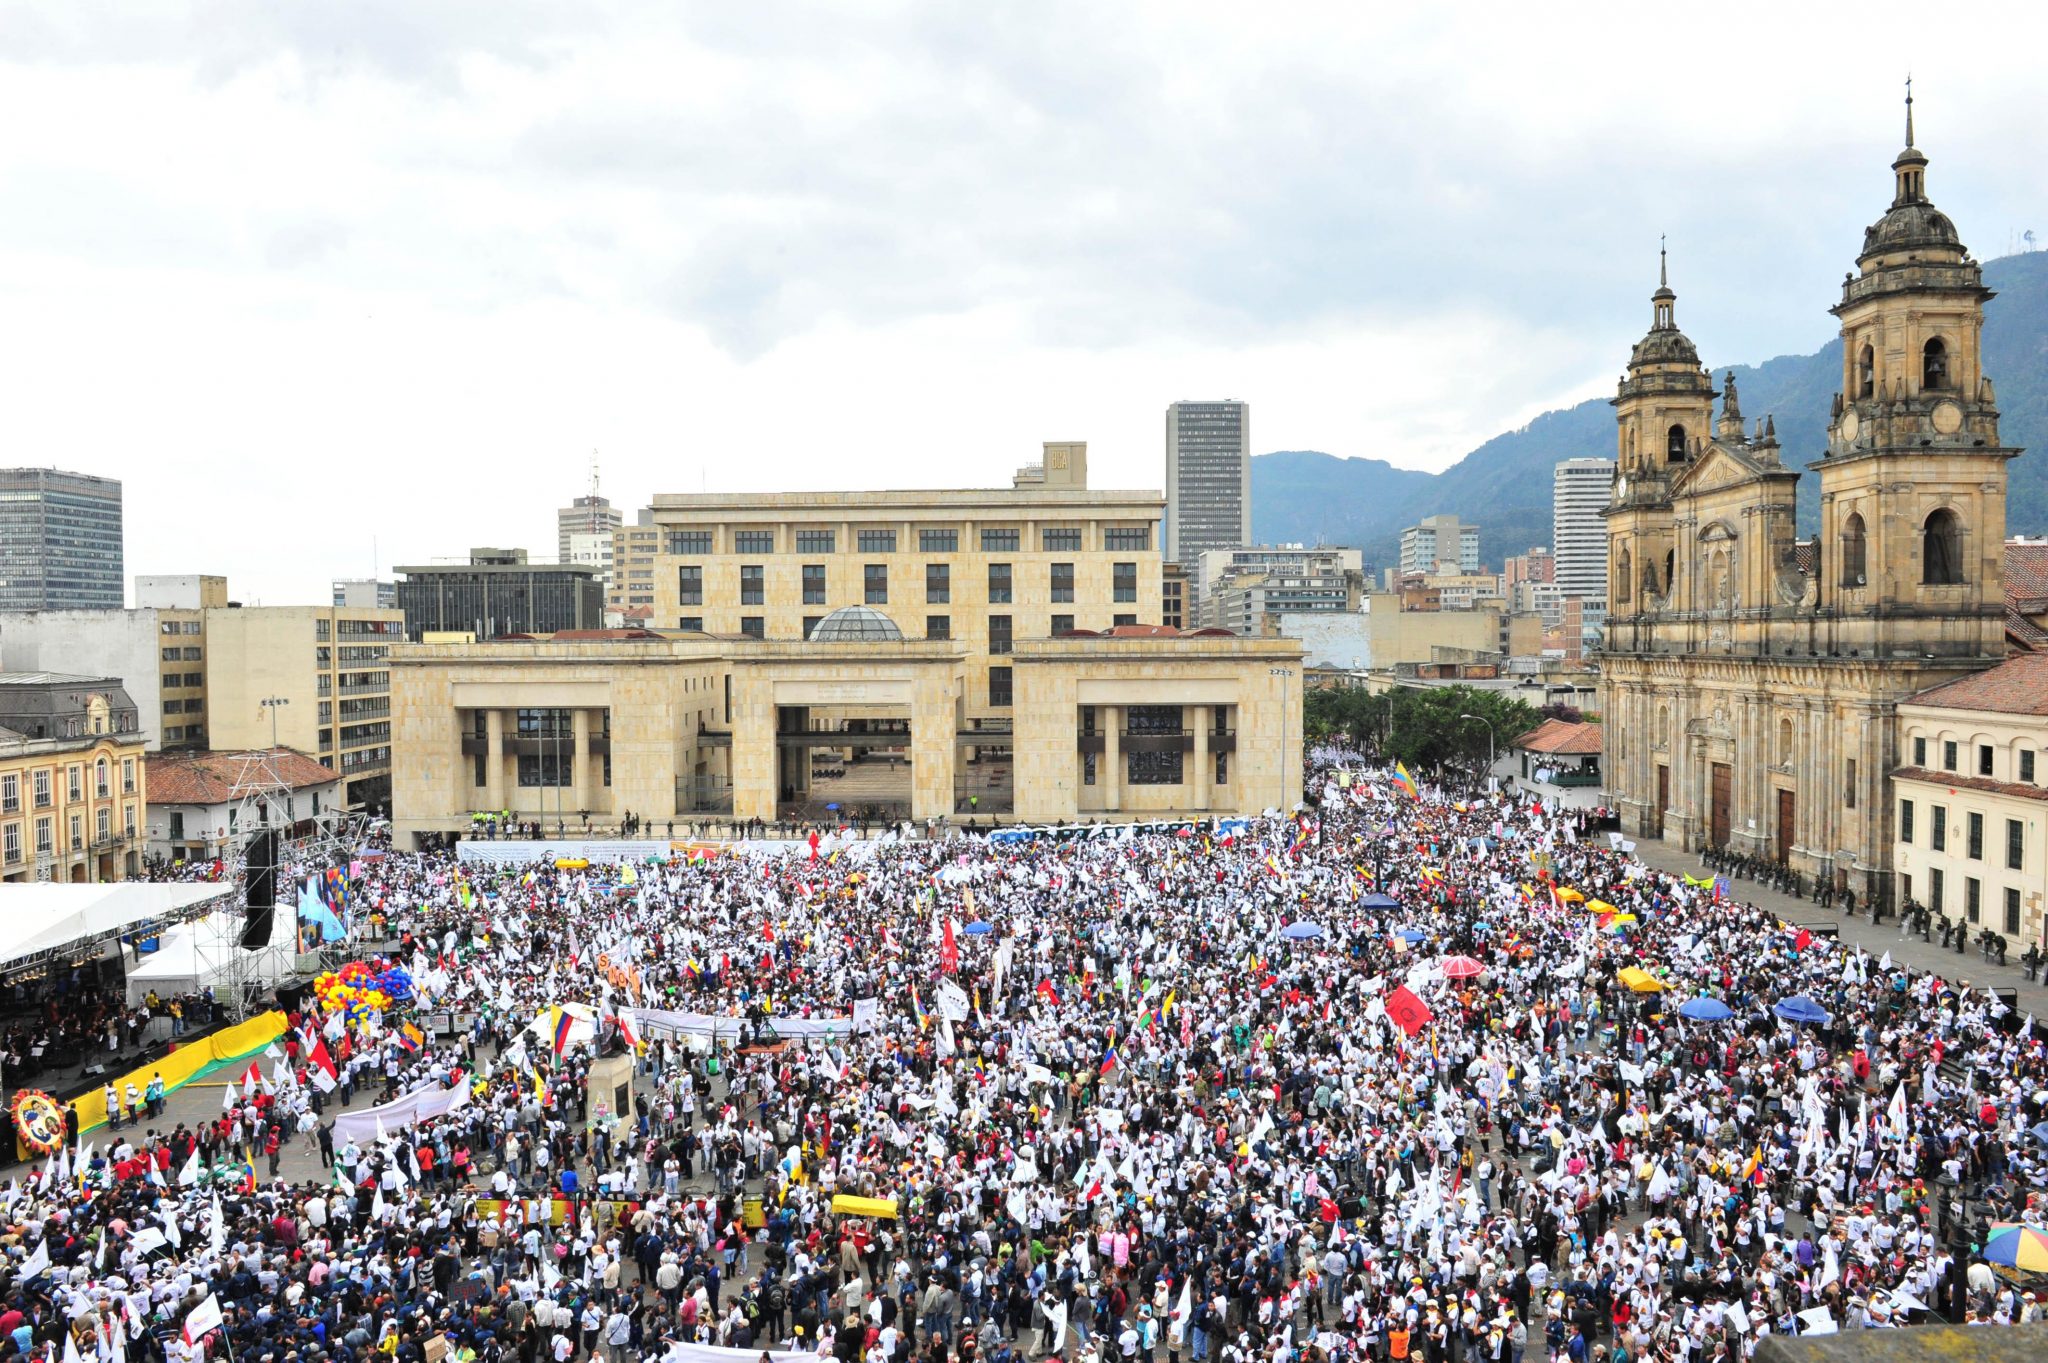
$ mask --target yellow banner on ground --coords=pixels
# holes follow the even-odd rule
[[[895,1199],[863,1197],[845,1194],[834,1195],[830,1210],[835,1214],[870,1216],[894,1220],[898,1215],[898,1205]]]
[[[284,1033],[287,1027],[286,1014],[273,1010],[212,1034],[180,1048],[155,1063],[138,1068],[113,1080],[114,1088],[125,1098],[127,1085],[133,1083],[138,1092],[146,1092],[152,1079],[161,1077],[166,1093],[176,1091],[213,1065],[223,1061],[237,1059],[262,1050]],[[102,1085],[67,1104],[76,1113],[78,1130],[83,1133],[106,1122],[105,1089]]]

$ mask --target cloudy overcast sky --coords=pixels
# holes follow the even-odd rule
[[[1161,487],[1163,407],[1181,396],[1249,399],[1257,450],[1306,447],[1434,469],[1541,410],[1606,390],[1647,321],[1659,233],[1669,233],[1681,321],[1714,364],[1815,349],[1865,225],[1887,205],[1909,67],[1933,195],[1986,259],[2031,225],[2048,240],[2039,6],[1764,6],[1009,3],[549,3],[544,0],[224,0],[128,4],[0,4],[0,458],[115,475],[127,482],[129,572],[224,571],[243,600],[321,600],[328,579],[505,542],[553,555],[553,508],[582,488],[595,449],[606,493],[630,512],[658,491],[1000,484],[1047,439],[1088,439],[1097,485]]]

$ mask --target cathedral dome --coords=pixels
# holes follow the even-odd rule
[[[1917,250],[1959,252],[1963,249],[1959,234],[1952,221],[1930,203],[1923,199],[1897,204],[1866,230],[1862,253],[1863,257]]]
[[[1682,364],[1695,369],[1700,365],[1699,355],[1693,342],[1682,332],[1673,327],[1652,329],[1631,351],[1630,368],[1653,364]]]

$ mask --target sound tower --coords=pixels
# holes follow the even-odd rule
[[[268,946],[272,934],[278,865],[278,837],[273,830],[267,827],[257,830],[248,843],[245,865],[245,895],[247,911],[239,946],[246,950],[256,950]]]

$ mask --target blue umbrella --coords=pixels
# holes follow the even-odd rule
[[[976,921],[966,924],[963,930],[967,935],[983,935],[993,932],[993,925],[984,921]]]
[[[1360,901],[1363,908],[1376,909],[1396,908],[1400,907],[1398,900],[1381,893],[1375,892],[1367,895]]]
[[[1679,1005],[1677,1011],[1680,1015],[1692,1020],[1703,1021],[1714,1021],[1727,1019],[1733,1016],[1733,1010],[1720,1000],[1708,997],[1694,997]]]
[[[1489,932],[1493,930],[1489,922],[1483,921],[1478,921],[1473,924],[1474,930],[1480,932]]]
[[[840,807],[839,803],[834,802],[826,805],[827,811],[837,811]]]
[[[1307,921],[1298,921],[1283,928],[1280,935],[1284,938],[1295,940],[1318,938],[1324,935],[1324,929],[1318,924]]]
[[[1397,931],[1395,935],[1398,936],[1411,945],[1418,944],[1426,939],[1427,934],[1419,930],[1411,928],[1406,928]]]
[[[1831,1015],[1816,1002],[1805,996],[1793,996],[1776,1003],[1773,1011],[1778,1017],[1798,1023],[1826,1023]]]
[[[2030,1133],[2033,1138],[2044,1146],[2048,1146],[2048,1121],[2032,1127]]]

